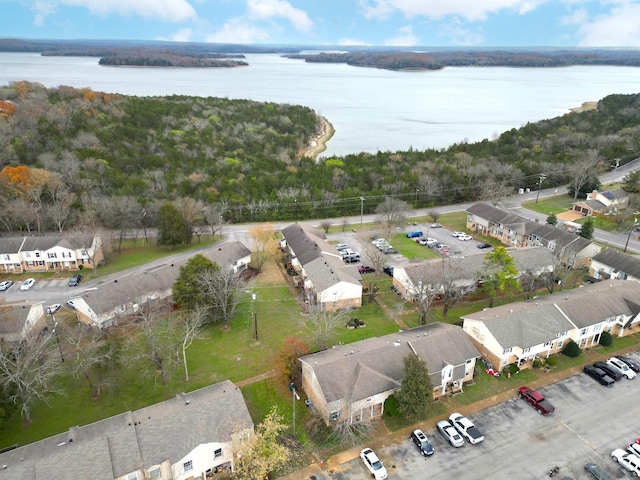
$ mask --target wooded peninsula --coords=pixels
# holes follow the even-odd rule
[[[533,123],[504,132],[495,139],[472,143],[457,143],[449,148],[354,154],[317,160],[303,155],[324,126],[318,116],[308,107],[241,100],[184,96],[134,97],[69,87],[47,88],[37,83],[16,82],[0,87],[0,224],[3,230],[30,232],[73,225],[93,210],[99,223],[113,229],[154,224],[156,213],[161,203],[191,201],[232,223],[338,217],[360,213],[361,197],[365,197],[363,212],[371,212],[389,195],[421,207],[500,198],[518,189],[568,185],[582,192],[597,185],[597,174],[617,163],[622,165],[640,153],[640,95],[611,95],[599,101],[596,108]]]

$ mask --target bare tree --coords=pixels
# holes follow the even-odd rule
[[[240,275],[229,268],[220,267],[215,269],[208,269],[203,272],[198,282],[198,286],[202,294],[206,300],[206,305],[209,309],[208,316],[214,318],[214,321],[223,321],[225,329],[229,327],[229,323],[235,312],[240,299],[240,295],[247,286]]]
[[[408,212],[411,208],[408,203],[393,197],[386,197],[384,202],[380,203],[376,208],[375,211],[378,216],[377,221],[380,226],[385,232],[388,238],[390,236],[393,228],[404,223]]]
[[[498,206],[507,197],[511,196],[514,191],[513,187],[504,181],[496,181],[494,180],[485,182],[480,194],[480,198],[485,201],[490,202],[494,206]]]
[[[71,368],[71,373],[77,378],[86,381],[92,397],[96,398],[101,395],[103,387],[107,385],[109,373],[114,367],[117,361],[116,356],[116,346],[113,340],[109,341],[104,333],[98,333],[88,327],[80,326],[67,337],[70,347],[66,355],[70,361],[65,364]]]
[[[141,359],[146,360],[159,376],[163,385],[167,383],[171,372],[177,362],[175,354],[182,340],[178,331],[178,324],[173,318],[167,317],[171,306],[166,302],[160,301],[156,302],[150,301],[141,306],[135,316],[136,322],[139,326],[141,335],[131,339],[127,359],[132,365]]]
[[[437,211],[436,210],[432,210],[428,212],[428,216],[432,219],[432,222],[436,223],[441,214]]]
[[[5,389],[10,392],[9,399],[20,407],[22,417],[26,423],[32,423],[31,412],[32,404],[37,401],[42,401],[48,404],[48,395],[61,392],[54,385],[54,378],[61,372],[61,365],[58,354],[53,343],[52,332],[47,330],[39,335],[35,335],[20,342],[0,342],[0,381]]]
[[[202,306],[197,306],[195,310],[187,312],[180,317],[180,322],[182,341],[181,350],[182,348],[182,355],[185,372],[185,380],[189,382],[189,375],[186,352],[193,342],[199,336],[203,324],[206,318],[205,308]]]
[[[327,311],[321,306],[318,305],[310,307],[310,312],[299,319],[299,325],[307,331],[316,343],[319,350],[325,350],[329,348],[330,342],[334,337],[338,328],[345,325],[345,311]]]
[[[362,276],[362,282],[366,285],[369,304],[373,302],[379,290],[378,282],[379,283],[388,257],[380,250],[375,247],[369,240],[365,232],[359,235],[360,244],[364,246],[364,248],[361,254],[368,265],[375,269],[375,273]]]
[[[603,169],[603,162],[597,150],[590,149],[585,152],[583,157],[579,159],[568,167],[571,175],[570,186],[574,191],[574,202],[578,197],[579,191],[590,179],[597,176]]]
[[[325,234],[328,233],[329,230],[331,226],[331,222],[328,220],[324,220],[320,222],[320,226],[325,233]]]
[[[189,239],[188,244],[190,240],[193,234],[197,223],[201,218],[205,206],[203,202],[189,197],[182,197],[177,201],[175,205],[182,218],[186,234],[186,238]],[[199,235],[197,239],[200,239]]]
[[[456,304],[466,296],[476,290],[476,284],[475,279],[469,279],[469,272],[466,271],[455,258],[448,257],[442,259],[440,278],[439,282],[441,287],[443,308],[443,317],[446,318],[451,307]]]

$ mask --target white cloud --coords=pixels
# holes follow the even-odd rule
[[[85,7],[93,14],[105,16],[115,13],[121,15],[137,15],[146,18],[155,18],[166,21],[173,22],[180,22],[196,18],[196,11],[187,0],[59,0],[58,3],[78,7]]]
[[[372,44],[363,41],[349,38],[341,38],[338,43],[339,45],[350,46],[367,46]]]
[[[398,29],[396,36],[387,40],[385,44],[389,46],[414,46],[419,44],[420,40],[414,33],[411,25],[407,25]]]
[[[170,37],[170,41],[177,42],[187,42],[191,41],[193,37],[193,33],[192,29],[188,28],[183,28],[173,33]]]
[[[459,21],[456,18],[454,21],[446,24],[440,25],[438,32],[439,36],[447,38],[451,44],[461,46],[473,46],[481,44],[484,40],[484,36],[480,32],[475,32],[466,28],[462,27]]]
[[[277,17],[284,18],[290,22],[296,30],[305,32],[312,29],[313,23],[305,11],[294,7],[288,1],[280,0],[247,0],[248,15],[253,19],[264,20],[269,20]]]
[[[267,32],[248,23],[245,19],[239,18],[232,18],[224,24],[222,28],[216,32],[206,36],[206,41],[214,43],[232,43],[247,44],[266,40],[269,36]]]
[[[37,1],[30,9],[35,12],[33,24],[38,27],[44,25],[46,17],[54,13],[56,9],[56,5],[46,2]]]
[[[409,18],[422,16],[434,19],[440,19],[447,16],[458,16],[470,21],[485,20],[489,14],[506,9],[515,11],[522,15],[528,13],[548,0],[422,0],[359,0],[359,4],[365,17],[382,19],[386,18],[396,10]]]
[[[640,46],[640,8],[640,4],[636,4],[620,2],[612,6],[608,13],[598,16],[591,21],[587,21],[579,28],[578,35],[580,39],[579,46],[589,47],[598,46],[606,47],[611,46]]]
[[[579,25],[585,23],[588,19],[588,11],[584,8],[580,8],[565,16],[560,19],[560,25]]]

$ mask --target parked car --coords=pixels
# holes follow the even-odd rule
[[[9,290],[14,283],[13,281],[8,280],[0,283],[0,291],[5,291]]]
[[[60,310],[61,306],[61,304],[57,303],[59,304],[53,304],[47,307],[46,312],[51,315],[52,314],[53,314]]]
[[[632,453],[638,456],[640,456],[640,445],[636,439],[636,442],[633,443],[627,446],[627,451],[630,453]]]
[[[610,475],[600,466],[596,464],[592,463],[587,463],[584,468],[593,478],[595,480],[611,480]]]
[[[628,471],[631,472],[634,477],[638,477],[640,474],[640,457],[639,457],[632,453],[629,453],[622,449],[615,449],[611,454],[612,459],[623,467]]]
[[[384,254],[393,254],[398,253],[398,250],[392,246],[390,245],[387,246],[387,247],[382,250]]]
[[[384,266],[383,269],[383,273],[384,273],[390,276],[393,276],[394,268],[393,266]]]
[[[484,440],[484,436],[477,428],[471,420],[464,416],[459,413],[454,413],[449,416],[450,423],[451,422],[458,432],[472,444],[476,444],[481,442]]]
[[[492,248],[492,246],[490,244],[486,243],[479,243],[477,246],[478,249],[485,249]]]
[[[459,237],[467,234],[463,233],[465,232],[454,231],[453,233],[452,231],[452,236],[455,237]]]
[[[442,228],[442,225],[438,223],[432,223],[428,226],[431,228]]]
[[[605,371],[592,365],[585,365],[583,368],[583,372],[593,378],[601,384],[608,387],[612,386],[616,381],[609,377]]]
[[[77,286],[80,284],[83,279],[83,276],[80,274],[76,274],[72,276],[68,283],[68,286],[72,287]]]
[[[437,422],[437,428],[440,433],[452,446],[457,448],[464,446],[464,441],[462,437],[450,422],[446,420],[441,421]]]
[[[461,241],[466,241],[473,240],[473,238],[471,235],[466,234],[458,236],[458,240]]]
[[[432,247],[438,243],[438,242],[436,239],[432,238],[422,238],[424,239],[420,239],[420,244],[428,247]]]
[[[423,236],[423,232],[421,231],[410,231],[412,232],[408,232],[406,235],[407,238],[418,238]]]
[[[535,390],[531,389],[527,386],[519,387],[518,396],[531,405],[538,413],[547,415],[554,412],[555,408],[544,396]]]
[[[420,452],[423,456],[432,456],[435,450],[433,446],[422,430],[417,429],[412,432],[410,438],[412,441],[418,448]]]
[[[76,307],[73,299],[70,299],[66,301],[66,306],[72,310],[76,310]]]
[[[640,362],[639,362],[632,358],[627,356],[617,355],[619,356],[615,357],[619,359],[628,365],[630,369],[639,374],[640,370]]]
[[[606,362],[607,365],[616,370],[623,376],[628,379],[633,379],[636,377],[636,373],[630,369],[628,365],[621,360],[615,357],[610,357]]]
[[[358,252],[356,252],[343,256],[343,260],[347,263],[356,263],[360,261],[360,256]]]
[[[377,247],[379,246],[377,245],[384,243],[384,244],[388,244],[388,242],[383,238],[377,238],[373,240],[372,239],[372,244]]]
[[[601,361],[596,361],[598,362],[594,362],[593,366],[599,368],[604,371],[605,371],[608,376],[612,378],[616,381],[620,380],[622,378],[622,374],[617,370]]]
[[[345,243],[339,243],[335,245],[335,248],[339,251],[345,250],[345,249],[349,248],[349,245]]]
[[[361,451],[360,456],[365,466],[373,476],[375,480],[383,480],[387,478],[387,473],[386,469],[375,453],[370,448],[366,448]]]
[[[21,285],[20,290],[25,291],[31,289],[36,282],[34,278],[27,278],[27,279],[23,281]]]
[[[373,273],[376,271],[375,269],[369,266],[362,266],[358,267],[359,274]]]

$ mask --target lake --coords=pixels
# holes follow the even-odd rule
[[[626,67],[586,66],[556,68],[450,67],[439,71],[399,72],[337,64],[317,64],[283,58],[272,54],[247,54],[248,67],[224,69],[128,68],[99,66],[97,57],[43,57],[38,54],[0,52],[0,84],[21,80],[39,82],[49,87],[68,85],[130,95],[179,95],[212,96],[306,105],[325,117],[334,125],[336,132],[322,156],[345,155],[350,153],[435,148],[444,148],[454,143],[494,138],[502,132],[530,122],[561,115],[585,102],[598,100],[609,94],[640,93],[640,68]]]

